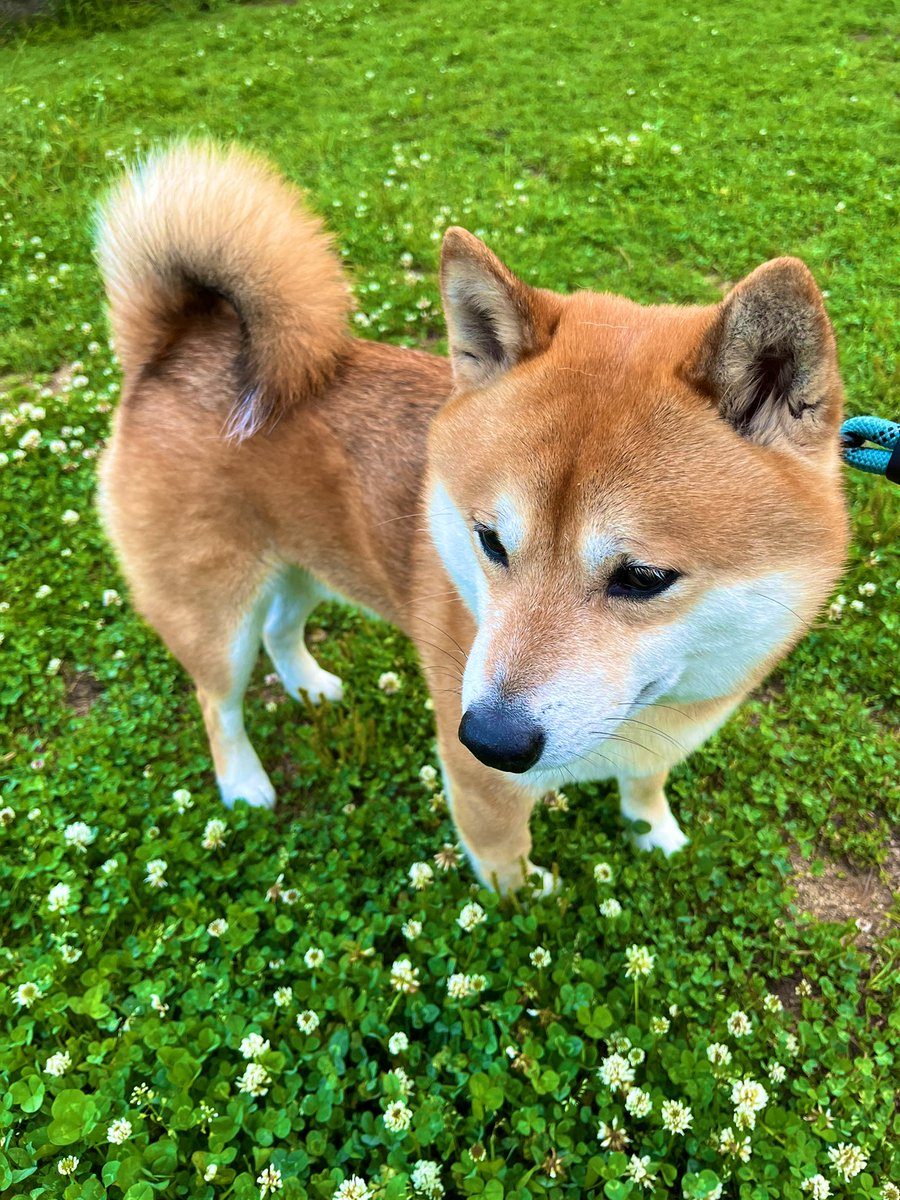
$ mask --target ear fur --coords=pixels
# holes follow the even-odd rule
[[[784,257],[763,264],[738,284],[724,300],[686,372],[688,380],[715,400],[721,415],[744,437],[763,444],[786,441],[802,449],[812,447],[830,433],[840,411],[841,393],[833,335],[821,295],[807,267],[799,259]]]
[[[451,359],[457,388],[465,389],[481,387],[522,361],[544,349],[549,342],[558,319],[558,306],[551,295],[532,289],[521,281],[474,235],[458,227],[447,229],[442,245],[441,286],[449,338]]]

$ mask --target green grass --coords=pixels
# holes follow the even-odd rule
[[[507,903],[476,889],[465,865],[415,892],[406,873],[454,838],[450,820],[417,777],[434,758],[432,721],[410,649],[399,635],[348,610],[322,609],[319,656],[348,682],[346,702],[315,714],[284,701],[258,675],[248,699],[250,732],[282,798],[276,814],[219,809],[196,705],[184,676],[127,604],[102,603],[107,589],[126,593],[92,511],[95,451],[104,439],[119,377],[107,347],[101,289],[89,250],[93,199],[137,151],[176,132],[238,137],[274,157],[327,217],[355,276],[364,335],[441,348],[435,262],[441,227],[455,221],[482,235],[525,279],[558,289],[601,287],[645,301],[706,302],[762,260],[786,252],[804,257],[829,295],[851,411],[891,413],[896,321],[891,36],[883,4],[652,4],[346,0],[317,6],[232,7],[84,39],[26,41],[0,49],[0,394],[2,553],[0,1016],[0,1192],[11,1196],[256,1198],[265,1167],[281,1171],[284,1198],[328,1198],[354,1173],[381,1199],[425,1194],[418,1160],[437,1162],[447,1197],[679,1196],[803,1199],[802,1181],[821,1172],[837,1196],[897,1198],[900,1052],[897,904],[865,942],[852,924],[806,919],[790,895],[792,858],[839,865],[855,895],[885,893],[900,810],[897,661],[900,638],[900,492],[869,478],[847,478],[855,522],[840,622],[824,619],[754,699],[673,777],[670,798],[693,841],[672,862],[633,854],[607,787],[572,789],[568,812],[544,807],[534,821],[537,860],[558,863],[566,883],[558,900]],[[719,1153],[715,1139],[733,1121],[730,1076],[761,1079],[770,1099],[755,1119],[749,1161]],[[645,1053],[635,1077],[654,1102],[649,1117],[634,1118],[596,1072],[623,1036]],[[269,1040],[266,1096],[241,1093],[241,1040],[253,1030]],[[402,1090],[396,1063],[413,1079],[411,1130],[391,1133],[381,1115]],[[827,1155],[845,1142],[862,1147],[869,1165],[848,1182]],[[638,989],[624,974],[626,947],[647,944],[656,962]],[[671,1135],[659,1119],[666,1097],[692,1106],[691,1129]],[[458,972],[485,976],[483,993],[453,1001],[445,981]],[[404,956],[420,971],[418,992],[395,991],[389,969]],[[629,1130],[627,1155],[604,1146],[596,1133],[614,1117]],[[63,829],[80,820],[98,832],[84,851],[64,844]],[[474,896],[487,921],[465,934],[454,919]],[[716,1072],[705,1051],[712,1040],[729,1044],[735,1062]],[[227,820],[224,847],[201,848],[207,820]],[[732,1037],[725,1018],[738,1007],[753,1018],[750,1036]],[[650,1189],[628,1176],[630,1154],[649,1155]],[[61,1078],[43,1071],[48,1056],[67,1051],[72,1064]],[[65,911],[50,912],[48,893],[59,882],[71,888]],[[167,862],[165,889],[145,881],[152,859]],[[394,698],[376,687],[386,669],[404,679]],[[73,383],[48,387],[52,372],[76,362]],[[111,1145],[106,1131],[125,1117],[131,1138]],[[19,460],[13,454],[30,428],[43,438]],[[624,912],[603,918],[597,903],[614,895]],[[321,1019],[311,1034],[295,1026],[306,1008]],[[29,980],[41,990],[29,1007],[16,994]],[[594,882],[596,862],[610,863],[613,883]],[[387,1039],[405,1031],[409,1049],[392,1055]],[[321,968],[303,961],[309,947],[325,950]],[[400,928],[414,918],[424,930],[410,942]],[[80,1159],[70,1178],[57,1169],[68,1154]],[[539,944],[552,956],[544,968],[529,958]],[[289,896],[266,898],[280,876]]]

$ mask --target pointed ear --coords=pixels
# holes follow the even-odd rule
[[[784,257],[765,263],[740,282],[724,300],[685,372],[689,381],[712,398],[723,417],[744,437],[765,444],[786,440],[801,449],[812,448],[832,433],[839,419],[842,396],[833,335],[821,295],[809,270],[799,259]]]
[[[458,227],[450,227],[443,240],[441,263],[441,287],[455,381],[460,389],[481,387],[523,360],[540,352],[548,345],[558,320],[558,303],[550,293],[540,292],[524,284],[475,236]]]

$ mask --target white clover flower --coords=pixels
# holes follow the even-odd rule
[[[750,1105],[743,1103],[737,1105],[734,1111],[734,1122],[736,1127],[740,1130],[745,1131],[754,1129],[756,1124],[756,1112]]]
[[[446,984],[448,995],[451,999],[462,999],[475,994],[482,989],[479,984],[484,977],[460,973],[450,974]]]
[[[158,888],[169,886],[164,877],[168,865],[166,861],[161,859],[155,859],[149,861],[146,865],[146,881],[151,887]]]
[[[858,594],[870,597],[876,594],[877,590],[877,586],[874,582],[868,581],[858,586]]]
[[[224,936],[230,926],[225,918],[216,918],[207,925],[207,932],[209,936],[217,938]]]
[[[779,997],[769,992],[763,1000],[763,1006],[769,1013],[778,1013],[783,1011],[783,1004]]]
[[[47,901],[47,906],[50,913],[57,913],[64,912],[69,905],[71,898],[71,889],[66,883],[58,883],[51,888],[48,894]]]
[[[76,1155],[69,1155],[59,1160],[57,1166],[58,1172],[62,1175],[67,1177],[72,1175],[77,1168],[80,1160]]]
[[[387,1075],[387,1080],[393,1080],[397,1085],[402,1095],[405,1097],[412,1095],[415,1086],[413,1081],[402,1067],[395,1067]]]
[[[752,1031],[752,1023],[747,1014],[740,1010],[736,1010],[730,1014],[726,1022],[727,1031],[734,1037],[740,1037],[747,1036]]]
[[[605,862],[596,863],[593,869],[594,878],[596,882],[605,884],[612,883],[614,877],[612,869],[609,863]]]
[[[654,1185],[654,1175],[647,1169],[651,1159],[649,1155],[640,1156],[632,1155],[625,1171],[625,1176],[634,1182],[640,1183],[645,1189],[652,1189]]]
[[[188,809],[192,808],[194,803],[190,791],[184,788],[179,788],[172,792],[172,799],[175,804],[177,812],[182,816]]]
[[[720,1042],[712,1042],[707,1047],[707,1057],[714,1067],[727,1067],[731,1060],[731,1050],[725,1045]]]
[[[407,1034],[403,1031],[392,1034],[388,1042],[388,1050],[390,1054],[395,1055],[403,1053],[408,1049],[409,1041]]]
[[[306,1010],[299,1014],[296,1020],[297,1027],[304,1034],[312,1034],[319,1026],[320,1020],[317,1014],[311,1010]]]
[[[35,449],[41,444],[42,436],[39,430],[35,429],[29,429],[26,433],[21,436],[18,442],[19,447],[23,450],[30,450]]]
[[[827,1200],[832,1195],[829,1181],[819,1173],[804,1180],[801,1186],[802,1190],[811,1193],[812,1200]]]
[[[15,820],[15,810],[8,806],[4,806],[0,811],[0,827],[6,828]]]
[[[530,960],[534,966],[540,969],[547,967],[552,963],[552,954],[544,947],[540,945],[530,952],[529,956]]]
[[[119,1145],[127,1141],[132,1136],[132,1125],[130,1121],[124,1117],[111,1123],[108,1128],[107,1133],[108,1142],[112,1144]]]
[[[438,772],[432,765],[426,764],[419,770],[419,778],[425,787],[432,791],[436,788],[438,779]]]
[[[668,1018],[660,1016],[656,1016],[650,1019],[650,1029],[653,1034],[659,1036],[665,1035],[668,1031],[670,1027],[670,1022]]]
[[[631,1049],[632,1043],[629,1037],[621,1031],[617,1030],[608,1035],[607,1041],[610,1052],[625,1055]]]
[[[395,990],[410,994],[416,992],[419,988],[419,968],[413,968],[409,958],[400,958],[393,963],[390,973],[390,983]]]
[[[630,1138],[624,1128],[619,1126],[618,1118],[614,1117],[611,1122],[601,1122],[597,1136],[603,1148],[618,1151],[624,1150],[630,1143]]]
[[[413,1113],[404,1102],[397,1100],[389,1104],[383,1115],[383,1120],[386,1128],[391,1132],[403,1132],[410,1127]]]
[[[638,1087],[630,1087],[625,1097],[625,1109],[633,1116],[637,1118],[646,1117],[652,1111],[653,1105],[650,1095]]]
[[[276,1006],[281,1008],[289,1006],[293,999],[293,995],[291,987],[287,986],[282,986],[277,989],[274,994],[274,1002]]]
[[[403,936],[409,940],[414,940],[421,935],[423,927],[422,922],[414,919],[410,919],[404,923],[401,929]]]
[[[67,846],[71,846],[82,852],[96,840],[98,830],[93,829],[84,822],[80,821],[67,826],[64,831],[64,839]]]
[[[747,1077],[733,1082],[731,1097],[731,1101],[734,1106],[745,1104],[755,1112],[761,1111],[768,1102],[768,1095],[764,1086],[751,1078]]]
[[[469,932],[486,920],[486,911],[478,904],[473,902],[464,906],[457,919],[457,923],[464,931]]]
[[[396,694],[402,686],[402,682],[398,674],[392,671],[388,671],[381,674],[378,680],[378,686],[386,695],[390,696]]]
[[[614,919],[620,916],[623,910],[619,901],[612,896],[602,901],[598,906],[598,910],[602,916],[610,919]]]
[[[800,1047],[799,1039],[793,1034],[788,1033],[785,1038],[785,1050],[790,1056],[794,1057],[799,1053]]]
[[[218,1165],[215,1163],[210,1163],[205,1168],[203,1176],[205,1182],[211,1182],[216,1178],[218,1171]]]
[[[887,1182],[881,1187],[881,1200],[900,1200],[900,1188],[893,1183]]]
[[[786,1068],[781,1064],[777,1062],[773,1062],[768,1069],[768,1074],[770,1081],[774,1084],[781,1084],[786,1078]]]
[[[283,1188],[283,1185],[281,1173],[278,1169],[268,1165],[257,1178],[256,1182],[260,1189],[260,1196],[262,1200],[267,1196]]]
[[[410,1177],[413,1188],[416,1192],[426,1196],[430,1200],[439,1200],[444,1194],[444,1189],[440,1176],[440,1168],[438,1163],[433,1161],[420,1159],[416,1162]]]
[[[334,1193],[332,1200],[370,1200],[371,1193],[365,1180],[361,1176],[354,1175],[342,1182]]]
[[[100,869],[103,874],[108,875],[117,871],[119,867],[118,859],[111,858],[104,861],[101,865]]]
[[[441,849],[433,855],[435,864],[443,871],[457,870],[461,861],[461,856],[458,848],[451,843],[444,843]]]
[[[66,525],[75,525],[80,519],[80,515],[76,510],[68,509],[62,513],[61,522]]]
[[[71,1057],[68,1051],[62,1051],[51,1055],[47,1060],[43,1069],[44,1073],[54,1077],[63,1077],[71,1067]]]
[[[162,1016],[165,1016],[169,1009],[168,1005],[162,1001],[161,997],[154,992],[151,996],[151,1008]]]
[[[218,818],[213,818],[206,822],[202,844],[203,848],[209,850],[220,848],[225,844],[225,835],[227,831],[227,826],[225,822]]]
[[[655,957],[646,946],[632,945],[625,950],[626,968],[625,973],[626,977],[635,979],[649,975],[653,968]]]
[[[245,1060],[257,1060],[270,1049],[270,1043],[268,1039],[264,1039],[259,1033],[253,1032],[243,1038],[240,1045],[240,1053]]]
[[[690,1126],[692,1121],[692,1111],[690,1107],[677,1100],[667,1100],[662,1103],[661,1114],[663,1128],[672,1134],[684,1134]]]
[[[15,995],[16,1003],[21,1007],[30,1008],[35,1001],[42,995],[41,991],[37,984],[30,981],[26,981],[18,986]]]
[[[633,1046],[628,1049],[627,1055],[630,1065],[637,1066],[644,1062],[646,1055],[644,1050],[641,1047]]]
[[[720,1154],[737,1158],[743,1162],[749,1161],[751,1154],[750,1136],[739,1139],[729,1126],[721,1131],[718,1137],[718,1150]]]
[[[867,1165],[867,1158],[859,1146],[847,1143],[842,1143],[835,1147],[830,1147],[827,1152],[830,1161],[835,1171],[847,1182],[862,1172]]]
[[[411,885],[417,890],[422,890],[433,882],[434,876],[433,870],[429,864],[425,862],[414,862],[410,867],[408,872]]]
[[[272,1078],[266,1068],[257,1062],[249,1062],[243,1074],[237,1081],[238,1091],[256,1097],[266,1096]]]
[[[118,606],[121,605],[121,598],[118,592],[114,589],[105,589],[102,594],[102,607]]]
[[[598,1070],[599,1075],[604,1084],[612,1089],[627,1092],[634,1080],[634,1069],[625,1057],[617,1053],[613,1053],[602,1061]]]
[[[324,952],[321,948],[315,947],[311,947],[304,953],[304,961],[307,967],[311,969],[316,969],[324,964],[325,958]]]

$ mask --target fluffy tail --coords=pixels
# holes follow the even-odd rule
[[[124,177],[101,206],[98,216],[97,254],[106,285],[116,349],[126,373],[135,373],[171,350],[188,323],[214,297],[225,297],[235,308],[244,328],[240,367],[241,393],[227,425],[230,437],[249,437],[295,400],[321,387],[333,373],[347,340],[346,318],[352,302],[345,277],[320,220],[305,211],[297,191],[263,160],[239,148],[186,142],[158,151]]]

